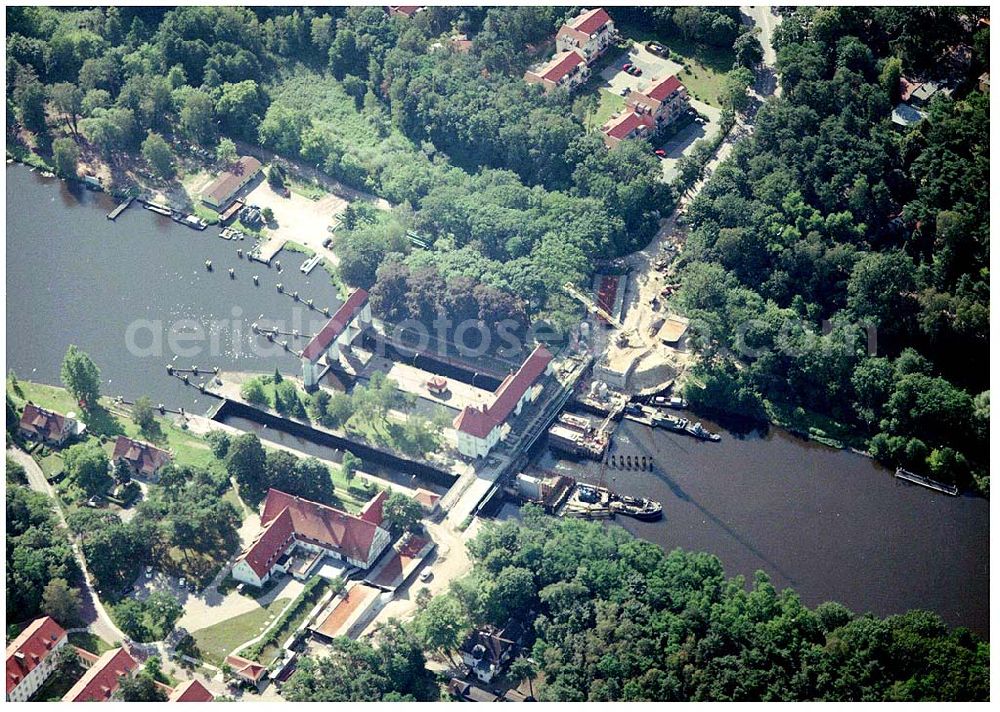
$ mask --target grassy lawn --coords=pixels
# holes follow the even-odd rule
[[[74,632],[68,634],[68,643],[74,645],[90,652],[96,655],[100,655],[109,650],[115,647],[106,641],[92,633],[88,632]]]
[[[288,177],[286,180],[287,185],[291,191],[311,200],[316,201],[320,200],[328,194],[326,190],[321,186],[314,182],[306,182],[294,178]]]
[[[289,611],[290,617],[283,621],[276,621],[275,625],[281,624],[277,629],[269,631],[270,642],[258,651],[256,644],[243,653],[248,657],[256,652],[253,659],[262,664],[269,665],[280,655],[284,641],[303,623],[308,615],[331,586],[331,583],[317,577],[314,581],[319,581],[313,585],[310,581],[296,599],[295,603]]]
[[[195,201],[193,204],[193,210],[195,215],[207,221],[211,225],[218,224],[220,219],[219,213],[204,205],[199,201]]]
[[[616,112],[624,107],[625,101],[623,97],[603,88],[598,90],[598,95],[600,102],[596,112],[588,116],[586,122],[586,127],[590,130],[599,130],[602,125]]]
[[[37,460],[40,466],[44,475],[50,482],[63,471],[64,467],[62,457],[57,453],[51,453]]]
[[[204,661],[221,666],[226,656],[239,645],[259,635],[263,627],[275,616],[279,614],[292,599],[286,597],[277,599],[267,606],[239,615],[206,628],[193,632],[192,635]]]

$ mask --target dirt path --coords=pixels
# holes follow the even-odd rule
[[[99,599],[92,586],[87,566],[78,542],[71,534],[70,541],[74,555],[82,571],[85,585],[82,595],[81,617],[86,623],[88,630],[110,643],[118,643],[126,639],[125,635],[115,624]],[[55,510],[62,526],[69,531],[60,505],[51,486],[46,479],[40,467],[28,453],[16,448],[11,448],[6,451],[11,458],[22,465],[26,471],[30,488],[51,497],[55,505]]]

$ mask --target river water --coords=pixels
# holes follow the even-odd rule
[[[108,196],[54,179],[46,179],[18,164],[7,167],[7,361],[20,377],[58,385],[62,358],[71,342],[89,354],[102,371],[102,393],[132,398],[148,394],[154,402],[202,413],[215,401],[167,374],[165,365],[211,367],[233,370],[298,372],[298,359],[251,333],[250,325],[257,320],[312,334],[328,319],[276,290],[276,284],[332,310],[340,304],[326,271],[318,267],[307,278],[298,268],[305,256],[284,251],[277,256],[284,270],[239,258],[236,249],[249,250],[253,242],[222,240],[213,226],[200,233],[142,208],[136,202],[113,222],[105,217],[116,202]],[[213,271],[206,270],[205,260],[212,259]],[[260,276],[260,286],[253,286],[252,276]],[[228,268],[235,269],[235,279],[229,279]]]
[[[720,557],[729,575],[766,571],[778,587],[793,586],[808,605],[836,599],[854,610],[886,615],[920,607],[938,612],[949,624],[966,626],[984,636],[989,635],[989,503],[971,495],[952,498],[898,482],[867,458],[799,440],[780,430],[738,437],[725,431],[721,443],[705,443],[624,421],[613,445],[622,454],[655,456],[658,465],[653,472],[606,470],[606,484],[623,493],[652,497],[664,503],[665,518],[657,523],[617,520],[639,536],[658,545],[708,551]],[[336,293],[321,269],[306,278],[297,271],[302,258],[282,252],[283,272],[236,258],[236,247],[250,245],[221,240],[213,227],[200,233],[133,206],[113,223],[104,217],[114,204],[108,197],[39,176],[18,165],[7,167],[7,364],[22,377],[58,385],[60,362],[70,342],[87,351],[102,370],[105,393],[134,397],[148,393],[154,401],[202,412],[212,402],[164,372],[173,357],[166,335],[179,319],[193,319],[207,332],[212,322],[227,322],[216,350],[204,341],[201,355],[179,357],[174,363],[256,371],[296,370],[297,360],[285,354],[256,355],[245,335],[237,342],[231,336],[262,315],[308,332],[325,320],[275,290],[276,281],[323,306],[336,306]],[[138,320],[162,320],[163,352],[146,356],[129,349],[126,335]],[[596,463],[571,463],[545,455],[540,465],[595,482],[600,475]],[[136,339],[142,347],[152,342],[148,329]],[[207,273],[204,260],[212,258],[216,271]],[[250,275],[260,274],[261,287],[253,287]],[[228,279],[228,267],[236,268],[237,279]]]

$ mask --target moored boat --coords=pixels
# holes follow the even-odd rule
[[[715,442],[719,441],[721,437],[719,434],[709,431],[703,426],[701,422],[698,422],[685,428],[685,432],[698,439]]]

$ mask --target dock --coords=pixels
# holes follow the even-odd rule
[[[304,261],[300,268],[301,272],[307,275],[309,275],[314,268],[318,265],[323,258],[321,254],[316,254]]]
[[[902,468],[897,468],[894,476],[898,479],[902,480],[951,496],[956,496],[960,493],[958,487],[954,485],[948,485],[924,476],[913,473]]]
[[[106,215],[107,219],[114,221],[117,217],[129,207],[135,198],[130,196]]]

